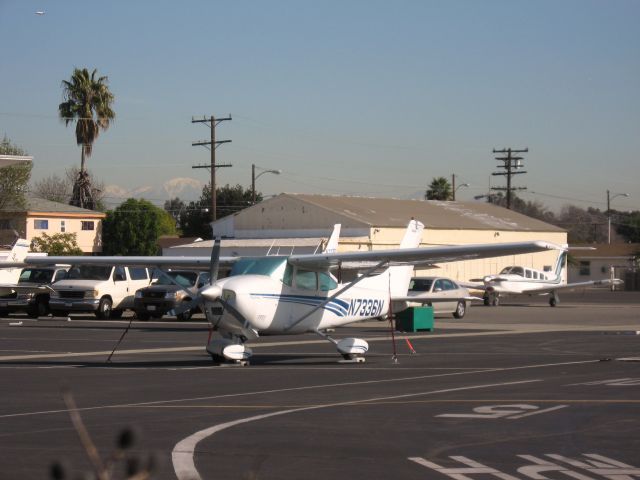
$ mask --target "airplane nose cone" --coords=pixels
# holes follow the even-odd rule
[[[485,276],[483,279],[483,280],[485,283],[489,283],[492,279],[492,277],[490,276]]]
[[[214,301],[221,297],[222,293],[222,288],[215,284],[208,287],[205,287],[200,293],[203,298],[209,301]]]

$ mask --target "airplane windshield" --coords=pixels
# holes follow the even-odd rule
[[[229,276],[253,274],[269,276],[275,279],[282,279],[284,273],[287,257],[279,256],[272,256],[270,257],[244,258],[235,263]]]
[[[522,267],[514,266],[509,266],[511,267],[506,267],[499,273],[502,274],[510,274],[515,275],[524,276],[524,271]]]

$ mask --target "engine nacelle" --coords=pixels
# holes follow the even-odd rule
[[[246,361],[252,354],[252,350],[244,345],[236,343],[228,339],[212,339],[207,346],[207,350],[210,354],[230,360],[237,361]]]
[[[336,345],[338,352],[344,355],[364,355],[368,350],[368,344],[365,340],[357,338],[346,338],[339,341]]]

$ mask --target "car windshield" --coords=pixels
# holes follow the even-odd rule
[[[414,291],[430,291],[433,283],[433,279],[412,279],[411,281],[409,290]]]
[[[67,276],[68,279],[99,280],[109,280],[111,273],[113,267],[109,266],[81,265],[79,266],[75,266],[70,269]]]
[[[52,278],[55,270],[45,269],[23,269],[21,273],[19,278],[18,283],[36,283],[40,284],[51,283]]]
[[[165,271],[166,275],[160,275],[159,279],[154,283],[157,285],[174,285],[176,284],[170,280],[172,279],[182,287],[192,287],[195,285],[197,278],[197,272],[179,271],[171,271],[166,273]]]

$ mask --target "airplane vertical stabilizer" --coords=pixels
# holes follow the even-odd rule
[[[23,261],[29,252],[30,244],[26,239],[17,239],[13,247],[5,261],[18,263]],[[17,284],[22,268],[21,266],[16,268],[0,269],[0,283],[9,284]]]
[[[395,297],[406,296],[414,269],[413,265],[401,266],[395,266],[389,267],[389,277],[391,298]],[[424,225],[419,221],[412,219],[409,224],[400,245],[400,249],[407,249],[418,248],[421,242]]]
[[[335,224],[331,235],[323,252],[324,253],[336,253],[337,251],[339,240],[341,228],[341,224]]]

